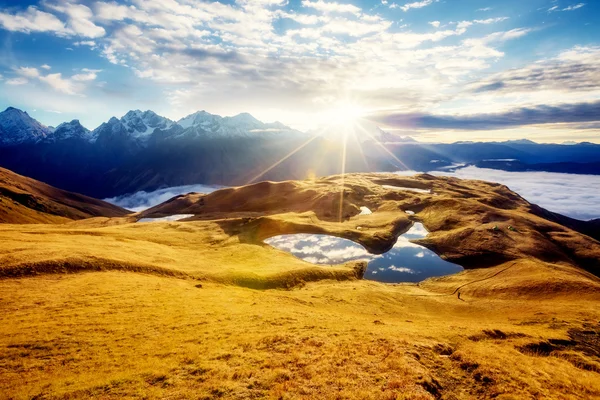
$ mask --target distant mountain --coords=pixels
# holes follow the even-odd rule
[[[501,144],[514,145],[534,145],[539,144],[531,140],[527,139],[520,139],[516,140],[510,140],[502,142],[500,142]]]
[[[32,118],[25,112],[9,106],[5,111],[0,113],[0,146],[13,146],[38,142],[51,134],[52,130]]]
[[[57,127],[53,129],[52,133],[46,136],[42,141],[49,143],[62,141],[69,140],[82,140],[91,142],[95,140],[94,134],[86,128],[82,126],[78,120],[73,120],[70,122],[66,122],[61,124]]]
[[[244,113],[231,117],[223,117],[211,114],[205,111],[200,111],[189,115],[176,122],[185,130],[174,136],[176,137],[187,136],[193,136],[209,138],[240,137],[250,137],[258,135],[269,135],[285,133],[299,133],[279,122],[269,123],[264,123],[258,120],[248,113]]]
[[[402,136],[383,131],[375,125],[366,123],[355,132],[358,140],[341,140],[334,127],[307,133],[299,132],[279,122],[265,123],[246,113],[224,118],[201,110],[176,122],[150,111],[133,110],[118,118],[114,117],[90,132],[76,120],[61,124],[54,129],[42,125],[23,111],[10,108],[0,114],[0,165],[20,173],[62,188],[99,198],[112,197],[142,190],[154,190],[165,187],[192,184],[242,185],[257,180],[303,179],[309,176],[321,176],[341,173],[343,164],[346,172],[396,171],[409,169],[424,172],[467,165],[518,171],[533,170],[599,174],[600,145],[585,143],[572,145],[538,144],[527,139],[488,143],[475,142],[439,143],[421,143],[408,136]]]

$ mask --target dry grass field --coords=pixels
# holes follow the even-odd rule
[[[501,185],[424,176],[411,179],[385,175],[360,174],[309,181],[259,184],[202,195],[182,196],[139,215],[114,218],[99,217],[58,224],[0,225],[0,399],[214,399],[218,398],[401,399],[600,399],[600,242],[531,213],[531,205]],[[374,252],[385,252],[417,220],[432,233],[418,242],[468,269],[458,274],[413,284],[390,285],[361,280],[364,266],[361,262],[331,267],[312,265],[262,243],[265,238],[281,233],[327,233],[355,240]],[[194,217],[182,222],[133,223],[141,217],[195,213]],[[385,189],[382,185],[432,189],[432,194]],[[359,206],[368,206],[374,214],[359,216]]]

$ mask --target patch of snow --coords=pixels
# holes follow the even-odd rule
[[[409,215],[413,215],[416,213],[413,211],[409,210],[405,210],[405,213]]]
[[[413,188],[403,187],[388,185],[382,185],[383,188],[393,190],[403,190],[429,194],[431,193],[431,190],[427,189],[423,189]]]
[[[368,215],[372,214],[372,212],[368,207],[362,206],[360,208],[361,211],[359,215]]]

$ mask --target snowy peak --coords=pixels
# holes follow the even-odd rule
[[[205,111],[199,111],[183,118],[176,123],[185,129],[179,136],[216,138],[219,137],[249,137],[257,135],[272,134],[276,134],[284,132],[297,132],[279,122],[271,123],[263,123],[248,113],[243,113],[230,117],[223,117],[211,114]]]
[[[4,112],[0,113],[0,146],[9,146],[30,143],[35,143],[43,139],[51,133],[50,129],[29,116],[26,112],[20,110],[13,107],[8,107]]]
[[[160,116],[150,110],[145,111],[143,112],[139,110],[132,110],[122,117],[120,121],[131,135],[136,138],[147,138],[157,129],[165,130],[170,128],[173,126],[174,122],[166,118]]]
[[[145,111],[137,110],[131,110],[119,119],[115,117],[110,118],[107,122],[103,123],[90,134],[90,140],[95,142],[98,138],[102,138],[102,141],[115,139],[117,138],[127,140],[132,139],[142,144],[145,143],[156,129],[166,130],[176,125],[173,121],[161,116],[150,110]]]
[[[176,123],[185,129],[196,126],[204,127],[208,128],[215,125],[219,124],[223,118],[217,115],[211,114],[203,110],[189,115],[183,118]]]
[[[50,142],[54,142],[71,139],[80,139],[88,141],[94,141],[94,136],[92,132],[84,127],[80,124],[79,120],[73,120],[70,122],[66,122],[61,124],[55,128],[53,133],[46,138],[46,141]]]

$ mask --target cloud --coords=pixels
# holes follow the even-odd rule
[[[475,179],[501,183],[506,185],[512,190],[518,193],[530,202],[550,210],[570,217],[584,220],[600,218],[600,192],[592,188],[600,187],[600,176],[542,172],[511,172],[470,167],[457,170],[455,173],[443,173],[437,172],[433,174],[453,176],[464,179]]]
[[[392,265],[386,269],[396,272],[412,274],[415,274],[415,271],[409,268],[403,267],[397,267],[394,265]]]
[[[561,9],[558,5],[553,6],[547,10],[549,13],[554,12],[558,12],[571,11],[579,9],[585,6],[587,4],[583,3],[576,3],[578,4],[573,4],[567,7]]]
[[[24,11],[17,12],[14,14],[4,12],[0,12],[0,24],[4,29],[28,33],[35,32],[53,32],[60,36],[80,36],[94,38],[104,36],[106,32],[104,28],[93,23],[92,20],[94,16],[90,8],[84,5],[70,2],[61,2],[57,3],[49,2],[44,2],[43,4],[48,10],[60,13],[66,15],[66,23],[59,19],[55,14],[40,10],[36,7],[30,6]]]
[[[186,185],[182,186],[172,187],[156,190],[151,192],[141,191],[131,194],[104,199],[106,201],[110,203],[127,209],[136,212],[142,211],[166,201],[176,196],[193,192],[202,193],[210,193],[221,188],[217,186],[199,185]]]
[[[104,36],[107,33],[103,27],[96,25],[92,22],[93,16],[92,10],[88,7],[84,5],[71,2],[49,3],[48,1],[47,6],[51,9],[67,15],[67,32],[70,34],[74,34],[85,37],[96,38]]]
[[[15,86],[27,84],[29,82],[28,79],[20,77],[16,78],[12,78],[5,81],[6,84]]]
[[[46,70],[50,70],[51,68],[51,66],[47,64],[44,64],[39,67]]]
[[[34,6],[30,6],[24,11],[11,14],[4,12],[0,12],[0,25],[5,29],[11,31],[16,31],[28,33],[33,32],[50,32],[65,33],[66,29],[63,23],[55,15],[41,11]]]
[[[411,9],[417,9],[425,7],[430,5],[439,0],[421,0],[423,1],[419,1],[405,4],[405,5],[398,7],[401,9],[405,12],[409,11]]]
[[[20,75],[27,78],[38,78],[40,75],[39,71],[35,68],[25,67],[21,67],[17,69],[16,68],[15,72]]]
[[[580,91],[593,91],[600,90],[600,47],[578,47],[561,52],[557,57],[536,62],[525,67],[504,71],[490,76],[471,85],[471,90],[477,93],[494,91],[495,92],[529,92],[539,90]]]
[[[572,5],[571,5],[563,9],[562,11],[569,11],[576,10],[585,6],[585,3],[580,3]]]
[[[20,76],[9,80],[6,83],[10,85],[23,85],[28,83],[33,80],[39,81],[47,85],[58,92],[70,95],[80,94],[86,87],[85,82],[94,81],[97,77],[97,73],[102,70],[82,69],[81,72],[70,77],[63,77],[61,73],[50,73],[43,75],[37,68],[29,67],[14,68],[14,73]],[[45,70],[52,69],[47,64],[40,67]]]
[[[328,2],[321,0],[312,1],[308,0],[302,0],[302,7],[308,7],[313,8],[320,11],[328,13],[330,12],[341,13],[349,13],[356,14],[361,12],[361,9],[351,4],[346,4],[334,2]]]
[[[430,31],[411,30],[409,21],[401,21],[388,11],[381,13],[361,8],[356,1],[303,0],[294,8],[285,0],[241,0],[235,1],[157,0],[118,2],[110,0],[43,0],[38,5],[20,11],[0,12],[0,24],[11,30],[29,33],[48,32],[70,40],[68,49],[76,51],[85,46],[115,65],[133,72],[138,79],[146,80],[157,101],[165,101],[174,119],[210,105],[213,112],[249,111],[263,119],[283,119],[297,129],[309,129],[327,120],[324,110],[343,99],[357,99],[366,110],[401,109],[406,113],[427,114],[426,110],[444,109],[449,115],[455,105],[470,101],[490,113],[503,111],[507,104],[531,107],[565,98],[563,92],[576,93],[578,87],[561,88],[559,93],[542,94],[526,89],[516,98],[509,98],[510,88],[517,84],[516,79],[511,82],[499,75],[486,78],[481,74],[506,56],[503,47],[506,41],[521,38],[533,30],[524,27],[484,35],[470,30],[476,25],[490,25],[504,21],[508,17],[482,18],[451,23],[432,20]],[[94,77],[93,73],[79,72],[72,76],[64,70],[61,75],[45,76],[44,83],[63,93],[81,94]],[[409,11],[435,4],[435,0],[393,2],[386,0],[381,5]],[[590,92],[568,100],[575,103],[598,99],[597,94]],[[589,85],[599,80],[593,75],[581,78]],[[28,78],[33,84],[39,78]],[[40,67],[40,75],[47,74]]]
[[[395,112],[384,112],[367,116],[370,120],[383,123],[390,127],[400,128],[405,127],[418,127],[430,129],[492,130],[520,126],[558,123],[591,122],[600,121],[600,101],[589,103],[565,104],[554,106],[541,105],[537,106],[516,108],[503,112],[491,114],[453,115],[444,115]]]
[[[83,70],[82,68],[82,73],[76,74],[71,77],[72,80],[82,82],[95,80],[97,77],[97,73],[101,72],[103,70],[95,70],[84,68]]]

